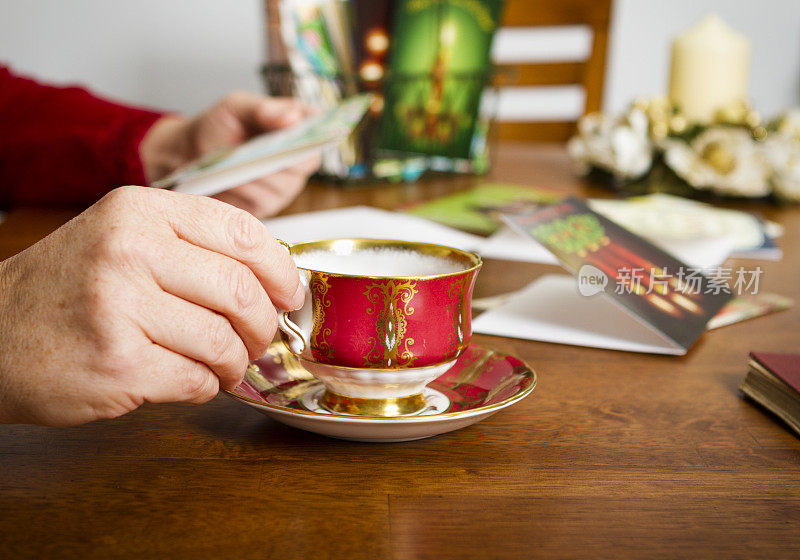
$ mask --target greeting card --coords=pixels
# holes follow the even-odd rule
[[[573,277],[548,276],[511,298],[504,304],[478,317],[472,326],[475,332],[513,336],[567,343],[648,352],[684,354],[704,331],[708,322],[732,297],[730,289],[724,281],[704,274],[702,270],[690,266],[590,209],[584,202],[575,198],[568,199],[529,213],[503,215],[509,225],[533,238],[557,257],[562,265]]]
[[[378,146],[388,150],[463,158],[469,158],[483,90],[490,67],[490,50],[502,7],[502,0],[487,0],[480,2],[457,0],[403,0],[398,2],[394,22],[394,41],[390,57],[388,78],[385,83],[385,107]]]
[[[371,101],[371,94],[362,94],[348,99],[339,105],[293,126],[259,135],[236,147],[209,153],[152,185],[161,188],[170,188],[176,191],[204,195],[212,195],[294,165],[345,140],[350,133],[363,117]]]
[[[497,183],[486,183],[470,189],[404,208],[408,213],[476,234],[489,235],[498,231],[503,223],[499,215],[521,209],[535,208],[542,204],[548,204],[554,202],[560,198],[557,193],[521,185]]]

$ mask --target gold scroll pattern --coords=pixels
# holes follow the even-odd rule
[[[311,347],[314,352],[317,359],[332,359],[334,350],[327,338],[332,334],[331,328],[325,326],[326,311],[331,305],[328,293],[330,286],[328,276],[321,274],[314,274],[311,279],[309,285],[312,295],[313,310],[312,327],[310,338]]]
[[[364,357],[364,366],[375,368],[389,368],[412,367],[415,359],[410,347],[414,344],[414,338],[406,337],[407,317],[414,313],[414,308],[410,306],[413,296],[418,293],[417,282],[412,280],[386,280],[373,283],[363,292],[369,302],[365,312],[370,315],[376,315],[376,337],[369,337],[370,348]]]
[[[463,275],[452,280],[447,290],[448,302],[446,309],[453,321],[449,349],[449,355],[456,355],[461,348],[466,345],[466,324],[470,318],[471,310],[466,300],[466,293],[471,279],[471,275]]]

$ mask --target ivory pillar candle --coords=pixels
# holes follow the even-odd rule
[[[712,120],[717,110],[734,102],[747,100],[748,83],[751,47],[749,39],[733,30],[716,15],[710,15],[676,38],[672,45],[670,84],[670,100],[678,105],[689,121],[708,122]]]

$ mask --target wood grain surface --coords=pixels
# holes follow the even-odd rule
[[[147,405],[122,418],[66,429],[0,425],[0,558],[339,558],[343,559],[470,558],[799,558],[800,549],[800,441],[771,416],[742,398],[737,388],[746,373],[748,351],[800,351],[800,306],[787,311],[706,333],[685,357],[653,356],[475,335],[476,342],[522,358],[537,370],[540,381],[532,396],[472,427],[426,440],[393,444],[368,444],[339,441],[285,427],[222,394],[206,405]],[[562,147],[503,144],[498,151],[490,179],[518,182],[586,196],[609,195],[574,178]],[[413,184],[346,190],[314,183],[287,212],[296,212],[358,203],[388,208],[471,186],[475,178],[440,178]],[[759,213],[786,226],[782,262],[732,261],[732,265],[761,266],[764,270],[761,289],[800,299],[800,209],[755,206]],[[0,226],[0,259],[22,250],[73,216],[76,212],[18,208]],[[477,297],[518,288],[556,267],[489,260],[479,276]]]

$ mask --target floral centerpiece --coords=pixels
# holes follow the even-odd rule
[[[800,201],[800,109],[788,111],[765,123],[759,114],[745,103],[736,103],[718,110],[713,121],[707,124],[690,124],[677,107],[664,97],[637,100],[623,115],[614,116],[598,113],[587,114],[579,121],[577,134],[568,143],[568,151],[580,172],[603,178],[617,188],[633,193],[668,192],[685,196],[695,196],[706,190],[724,197],[769,198],[775,200]]]

